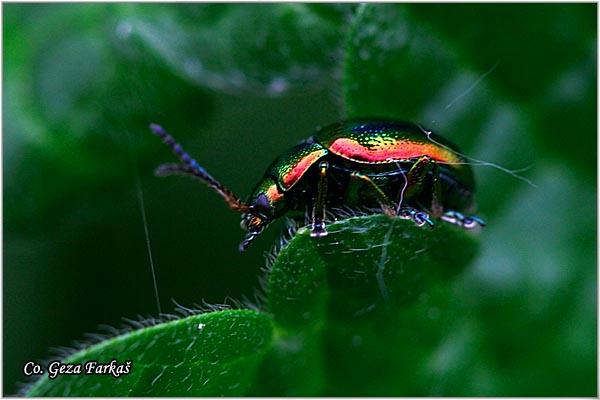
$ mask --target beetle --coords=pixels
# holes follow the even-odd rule
[[[170,147],[181,163],[160,164],[154,174],[161,177],[177,174],[195,177],[216,191],[234,211],[242,212],[241,227],[246,233],[239,247],[240,252],[246,250],[255,238],[274,220],[286,214],[300,221],[308,211],[310,218],[311,237],[327,236],[325,220],[327,209],[335,209],[344,206],[377,208],[386,214],[412,220],[416,225],[434,227],[436,218],[469,229],[485,226],[484,222],[480,217],[464,215],[474,209],[474,177],[469,163],[455,145],[418,124],[387,119],[351,119],[319,129],[315,134],[282,154],[269,166],[247,200],[243,201],[211,175],[176,142],[160,125],[150,124],[151,131]]]

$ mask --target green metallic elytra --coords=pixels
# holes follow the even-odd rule
[[[440,219],[468,229],[484,226],[484,222],[476,216],[466,216],[462,213],[474,209],[474,181],[471,167],[455,145],[416,124],[382,119],[356,119],[334,124],[318,131],[316,135],[285,152],[273,162],[246,202],[242,201],[213,177],[185,152],[166,131],[157,125],[151,125],[152,131],[171,147],[182,163],[161,165],[155,173],[160,176],[180,174],[196,177],[218,192],[231,208],[242,213],[241,227],[248,232],[240,245],[240,251],[245,250],[270,222],[284,214],[303,222],[306,214],[310,215],[312,237],[326,236],[325,222],[326,210],[334,210],[343,206],[369,208],[378,208],[388,215],[411,219],[418,225],[435,226],[433,218]]]
[[[285,191],[291,189],[295,184],[307,171],[315,162],[328,153],[327,149],[317,143],[302,143],[290,149],[282,154],[268,169],[267,175],[271,177],[277,181],[280,188]]]
[[[462,157],[457,147],[445,139],[415,124],[388,120],[354,120],[335,124],[321,131],[315,136],[315,140],[334,153],[343,157],[359,163],[393,163],[417,158],[421,156],[427,156],[433,159],[438,163],[451,166],[457,178],[467,186],[474,187],[472,171],[467,160]]]

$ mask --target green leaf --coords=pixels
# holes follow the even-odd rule
[[[295,275],[305,274],[304,280],[318,289],[305,291],[308,295],[321,299],[326,298],[322,291],[327,289],[328,309],[334,308],[336,313],[328,317],[344,320],[352,320],[358,315],[368,314],[377,310],[395,312],[401,305],[414,300],[422,291],[426,282],[442,277],[452,276],[461,270],[473,259],[477,247],[475,238],[467,232],[443,222],[431,230],[417,226],[411,221],[379,215],[348,218],[329,225],[327,237],[317,239],[311,238],[307,230],[300,233],[287,245],[274,265],[272,275],[279,269],[290,268],[282,265],[287,257],[295,259],[291,266],[298,270]],[[316,311],[314,316],[306,316],[304,301],[301,307],[287,299],[296,297],[293,291],[280,292],[276,288],[283,286],[283,282],[270,278],[270,309],[279,323],[277,308],[285,304],[288,318],[292,316],[302,317],[306,320],[316,319],[322,312]],[[323,264],[325,273],[319,278],[312,272]],[[298,284],[299,278],[292,283],[302,291],[303,286]]]
[[[268,288],[268,307],[274,318],[277,333],[273,349],[283,348],[267,359],[265,369],[277,371],[277,378],[271,380],[287,382],[288,387],[269,386],[269,395],[310,395],[324,389],[333,395],[347,393],[388,393],[394,382],[372,378],[386,376],[396,370],[389,370],[384,374],[378,369],[373,371],[370,359],[381,360],[383,352],[391,369],[397,353],[390,351],[398,337],[390,334],[390,326],[396,326],[407,317],[402,310],[409,310],[426,288],[447,282],[466,267],[476,254],[477,242],[472,234],[442,222],[432,230],[415,226],[413,222],[381,215],[348,218],[328,225],[328,236],[321,238],[311,238],[307,229],[301,230],[280,252],[269,275]],[[341,391],[350,376],[363,386],[359,391]],[[328,356],[312,351],[312,346],[319,345],[322,340]],[[379,386],[375,392],[367,390]],[[323,373],[328,379],[323,383]]]
[[[517,192],[511,202],[499,212],[498,220],[503,222],[489,227],[481,249],[481,255],[462,283],[464,295],[461,301],[463,312],[472,318],[468,335],[476,338],[483,351],[479,354],[471,352],[472,362],[462,362],[463,372],[452,382],[444,383],[446,393],[459,395],[546,396],[589,396],[596,392],[597,284],[596,253],[592,251],[597,242],[597,191],[565,165],[545,163],[536,175],[537,188],[523,188]],[[485,375],[484,385],[478,386],[468,382],[474,374]],[[566,208],[574,211],[566,218],[560,211]],[[577,213],[573,209],[572,199],[577,199]],[[470,351],[465,349],[457,353],[457,358]],[[564,296],[570,290],[574,296]]]
[[[107,340],[76,353],[65,359],[64,363],[83,364],[91,360],[107,363],[114,359],[121,363],[131,360],[131,372],[116,379],[109,375],[60,375],[51,381],[46,374],[28,390],[28,396],[216,396],[239,396],[244,394],[253,380],[257,367],[271,344],[272,326],[270,319],[264,315],[250,310],[230,310],[197,315],[138,330]]]
[[[261,396],[312,396],[321,394],[326,384],[323,359],[322,329],[327,322],[326,305],[328,294],[326,280],[326,264],[316,255],[312,241],[306,233],[301,235],[296,235],[288,245],[282,249],[270,271],[267,279],[268,309],[273,314],[276,334],[273,346],[262,368],[254,395]]]

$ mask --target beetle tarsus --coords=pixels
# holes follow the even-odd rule
[[[327,236],[328,233],[322,220],[320,223],[316,223],[312,224],[310,237],[322,237]]]
[[[411,207],[402,207],[398,215],[400,218],[407,219],[411,219],[418,227],[426,225],[432,229],[435,225],[435,224],[428,214]]]
[[[479,217],[474,215],[472,216],[466,216],[460,212],[454,211],[448,211],[442,215],[441,219],[445,221],[459,226],[466,229],[475,229],[486,225],[485,221]]]

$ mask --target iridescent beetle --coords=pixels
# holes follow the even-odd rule
[[[319,237],[327,234],[325,223],[326,210],[344,206],[357,207],[377,207],[388,215],[411,219],[418,225],[434,227],[433,217],[470,229],[486,225],[480,217],[463,215],[474,207],[474,180],[471,166],[454,145],[417,124],[381,119],[355,119],[328,126],[284,153],[272,163],[245,203],[207,172],[160,126],[152,124],[150,129],[170,147],[181,162],[161,165],[154,171],[157,176],[180,174],[198,178],[221,195],[231,209],[242,213],[241,227],[247,232],[238,249],[243,252],[269,223],[285,214],[301,220],[309,212],[312,237]]]

